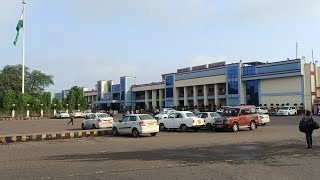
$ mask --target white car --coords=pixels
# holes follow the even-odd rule
[[[171,114],[177,111],[173,109],[170,110],[162,111],[158,114],[153,117],[158,120],[166,118],[168,118],[169,114]]]
[[[204,120],[204,124],[205,124],[207,129],[210,130],[212,130],[214,126],[215,122],[215,119],[219,117],[222,117],[216,112],[199,112],[201,113],[197,114],[197,117],[205,119]]]
[[[82,112],[79,110],[75,110],[71,113],[73,113],[73,115],[75,118],[82,117]]]
[[[192,112],[188,111],[177,111],[174,113],[170,114],[168,118],[161,119],[158,121],[160,130],[163,131],[167,129],[175,129],[173,130],[179,129],[183,132],[189,131],[187,130],[190,129],[194,129],[192,130],[197,131],[202,127],[204,127],[204,119],[196,117]]]
[[[159,125],[157,124],[157,120],[147,114],[128,114],[130,115],[126,115],[118,122],[114,123],[112,129],[112,135],[116,136],[120,134],[132,134],[133,137],[139,137],[141,133],[142,134],[149,134],[152,136],[156,136],[156,135],[159,131]]]
[[[231,108],[233,106],[220,106],[222,107],[215,112],[222,113],[223,113],[225,109]]]
[[[277,115],[285,115],[289,116],[292,115],[296,115],[297,113],[297,108],[293,106],[284,106],[282,107],[278,110]]]
[[[256,107],[256,112],[260,113],[258,112],[260,112],[264,114],[268,114],[268,109],[266,108],[260,107]]]
[[[112,127],[114,122],[112,117],[105,113],[90,113],[92,114],[87,114],[81,125],[82,130],[87,129],[93,128],[91,129],[104,128],[110,128]]]
[[[267,124],[265,123],[270,123],[270,118],[268,114],[263,114],[265,113],[258,112],[259,125],[263,125],[263,126]]]
[[[82,117],[86,117],[88,115],[92,113],[91,110],[86,110],[81,113],[82,115]]]
[[[59,111],[55,114],[55,118],[70,118],[70,115],[65,111]]]

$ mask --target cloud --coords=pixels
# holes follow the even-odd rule
[[[128,0],[93,0],[89,1],[85,0],[78,0],[77,3],[73,3],[69,6],[75,14],[75,16],[83,20],[91,21],[94,19],[101,22],[105,22],[109,19],[118,18],[122,18],[128,21],[132,21],[144,23],[159,24],[168,28],[173,28],[181,30],[188,30],[188,28],[197,28],[196,25],[203,24],[213,19],[215,10],[213,8],[207,5],[208,4],[206,0],[134,0],[136,1]]]
[[[254,0],[242,0],[238,5],[236,9],[234,9],[232,17],[240,20],[241,21],[253,20],[257,22],[271,21],[282,21],[287,19],[292,20],[295,18],[310,16],[320,16],[320,14],[318,10],[320,5],[320,0],[303,0],[305,1],[297,0],[258,0],[260,1]]]

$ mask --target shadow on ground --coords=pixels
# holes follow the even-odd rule
[[[290,141],[275,143],[266,143],[252,144],[234,145],[218,146],[196,147],[173,149],[164,149],[148,151],[124,152],[103,152],[82,154],[51,156],[47,157],[46,160],[71,161],[97,161],[97,162],[113,160],[131,160],[154,161],[158,160],[163,161],[172,161],[190,163],[219,162],[240,163],[244,163],[245,161],[258,160],[276,159],[280,157],[297,158],[304,156],[311,156],[320,157],[320,146],[315,146],[311,149],[306,149],[306,146],[304,142],[295,140],[296,141]]]

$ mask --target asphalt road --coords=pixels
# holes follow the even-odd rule
[[[110,136],[91,138],[48,141],[5,144],[0,144],[0,171],[2,179],[162,179],[271,179],[319,179],[320,146],[319,131],[314,131],[314,148],[306,149],[305,135],[298,131],[298,123],[301,117],[296,117],[272,117],[271,124],[252,131],[246,129],[235,133],[229,132],[209,132],[205,131],[195,132],[161,132],[155,137],[146,136],[138,138],[133,138],[129,136],[112,137]],[[319,122],[320,118],[314,117]]]

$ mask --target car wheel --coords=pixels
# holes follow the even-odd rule
[[[267,123],[263,123],[262,126],[265,126],[266,124]]]
[[[119,135],[118,131],[116,127],[115,126],[112,130],[112,135],[114,136],[118,136]]]
[[[198,132],[200,128],[196,127],[195,127],[192,129],[196,132]]]
[[[250,126],[250,130],[255,130],[256,129],[256,125],[255,122],[251,121]]]
[[[83,123],[81,125],[82,130],[85,130],[86,129]]]
[[[151,133],[151,136],[156,136],[157,133]]]
[[[206,126],[207,130],[212,131],[213,129],[213,128],[212,124],[208,123]]]
[[[96,129],[96,127],[94,123],[92,126],[92,129]]]
[[[162,122],[159,126],[159,130],[161,131],[165,131],[166,129],[163,123]]]
[[[234,132],[236,132],[240,129],[239,128],[237,123],[233,123],[232,126],[231,130]]]
[[[183,124],[183,125],[180,126],[181,132],[187,132],[188,130],[187,126]]]
[[[136,138],[139,137],[139,133],[137,129],[135,127],[132,131],[132,136]]]

